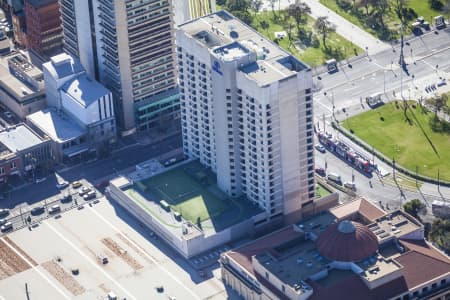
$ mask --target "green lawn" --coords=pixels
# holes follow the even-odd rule
[[[362,49],[352,43],[336,33],[332,33],[327,39],[328,48],[336,49],[340,51],[340,57],[336,57],[337,55],[330,53],[326,53],[325,49],[323,46],[320,35],[318,37],[320,41],[320,45],[317,49],[311,46],[307,47],[296,47],[293,42],[291,45],[287,37],[279,41],[279,46],[291,53],[298,58],[311,66],[317,66],[323,64],[327,59],[334,58],[340,60],[351,57],[355,55],[354,48],[356,48],[357,53],[361,53]],[[282,22],[276,19],[271,11],[259,13],[253,18],[252,27],[271,40],[275,40],[274,32],[283,31],[287,31],[287,28],[284,28]],[[315,20],[308,16],[307,23],[304,27],[311,31]],[[261,27],[261,20],[266,20],[269,24],[269,28],[265,29]]]
[[[383,40],[398,39],[400,36],[400,23],[398,18],[393,9],[390,9],[384,16],[385,23],[390,30],[389,34],[380,30],[377,31],[366,23],[367,17],[365,14],[364,8],[359,8],[361,16],[359,17],[350,9],[346,10],[340,7],[337,4],[336,0],[319,0],[321,3],[351,22],[356,25],[377,37]],[[440,12],[430,8],[428,0],[408,0],[408,7],[414,10],[417,16],[423,16],[426,21],[430,22],[431,26],[435,16],[443,14]],[[408,26],[405,30],[405,34],[412,34],[409,25],[415,21],[411,19],[407,22]],[[393,4],[393,0],[389,1]],[[373,9],[369,9],[370,12]]]
[[[450,181],[450,134],[433,132],[430,125],[430,121],[433,117],[434,113],[424,110],[413,102],[409,102],[407,113],[410,123],[406,119],[403,113],[403,105],[399,100],[397,106],[392,102],[375,109],[350,118],[341,123],[344,127],[354,132],[354,134],[383,153],[390,158],[395,158],[396,162],[406,168],[415,171],[417,165],[419,173],[431,177],[436,178],[439,169],[441,179]]]
[[[140,183],[147,187],[151,194],[158,198],[153,201],[166,200],[171,205],[172,209],[181,213],[184,218],[196,224],[198,217],[202,221],[218,216],[222,213],[235,206],[234,202],[227,200],[227,196],[216,187],[215,182],[215,176],[208,171],[203,169],[198,162],[193,162],[150,178]]]
[[[328,195],[331,194],[331,191],[330,191],[320,184],[316,184],[316,196],[320,198]]]

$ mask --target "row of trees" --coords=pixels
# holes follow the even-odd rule
[[[275,13],[276,2],[280,4],[279,0],[270,0],[273,16],[283,22],[284,26],[287,30],[288,38],[290,42],[295,39],[294,26],[299,38],[305,37],[301,27],[307,24],[307,16],[311,11],[310,7],[305,3],[299,0],[295,0],[292,4],[290,4],[286,12],[279,11]],[[263,4],[263,0],[218,0],[218,4],[222,5],[237,17],[239,18],[248,24],[252,24],[252,20],[261,9]],[[327,49],[327,39],[331,33],[335,32],[335,27],[329,21],[327,17],[323,16],[316,19],[314,25],[314,29],[321,37],[324,48]],[[269,26],[268,20],[262,20],[260,24],[263,29],[267,29]],[[253,17],[250,13],[251,9],[253,12]]]

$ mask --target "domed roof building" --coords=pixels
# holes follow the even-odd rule
[[[321,255],[330,260],[346,262],[356,262],[361,261],[371,256],[377,252],[379,246],[377,236],[367,227],[360,223],[347,220],[345,220],[338,223],[333,223],[322,233],[321,233],[316,242],[317,249]]]

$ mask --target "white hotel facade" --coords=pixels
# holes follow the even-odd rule
[[[313,114],[312,91],[312,73],[310,68],[225,11],[220,11],[213,14],[180,25],[176,35],[178,54],[180,94],[184,153],[188,156],[197,159],[217,173],[217,185],[231,197],[245,196],[266,211],[268,220],[281,216],[296,217],[302,208],[311,203],[315,197],[314,188]]]

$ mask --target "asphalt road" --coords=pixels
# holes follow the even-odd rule
[[[125,147],[115,152],[108,158],[89,163],[84,163],[58,173],[62,178],[69,182],[77,180],[84,179],[94,184],[98,183],[106,179],[112,175],[117,175],[123,170],[134,167],[137,164],[173,150],[181,147],[181,135],[176,135],[154,145],[144,145],[136,144]],[[42,182],[28,185],[10,193],[4,200],[0,201],[0,208],[8,208],[13,209],[22,206],[28,206],[61,193],[56,187],[56,176],[52,175]]]
[[[403,71],[398,64],[400,49],[399,45],[375,55],[364,57],[349,64],[345,61],[341,62],[338,72],[332,74],[322,73],[315,76],[314,83],[317,91],[314,96],[316,120],[321,120],[323,116],[331,117],[334,103],[336,116],[346,117],[342,111],[344,107],[349,115],[357,114],[367,108],[364,99],[368,96],[377,93],[382,93],[385,101],[401,98],[400,90],[403,86],[403,97],[416,99],[433,95],[425,91],[426,86],[441,81],[440,77],[447,77],[450,67],[450,28],[438,32],[433,31],[419,37],[413,37],[406,41],[404,49],[404,54],[408,72]]]
[[[314,96],[316,124],[322,129],[324,119],[327,130],[335,133],[330,126],[334,106],[335,117],[339,120],[344,120],[348,117],[362,112],[369,109],[364,101],[367,96],[377,93],[383,93],[384,102],[401,98],[401,89],[403,85],[403,98],[412,98],[429,97],[436,93],[442,93],[444,89],[448,90],[450,83],[432,93],[426,93],[425,86],[441,81],[440,77],[448,78],[448,73],[450,69],[450,29],[440,30],[437,34],[433,31],[422,36],[406,39],[404,54],[407,62],[407,72],[403,71],[398,64],[400,50],[398,45],[392,49],[351,62],[351,66],[345,61],[340,63],[340,71],[333,74],[320,73],[314,77],[316,92]],[[400,206],[407,200],[416,198],[421,199],[429,206],[433,200],[447,198],[445,188],[439,193],[437,187],[430,184],[423,184],[420,190],[413,192],[399,188],[395,185],[384,184],[376,175],[371,179],[360,173],[331,153],[321,154],[316,151],[316,166],[324,167],[326,159],[329,172],[334,172],[341,174],[343,181],[351,181],[353,172],[357,189],[357,194],[365,196],[377,203],[381,201],[384,205],[388,203],[391,208]],[[346,140],[349,145],[370,157],[368,153]],[[375,161],[382,169],[392,171],[388,165]]]

